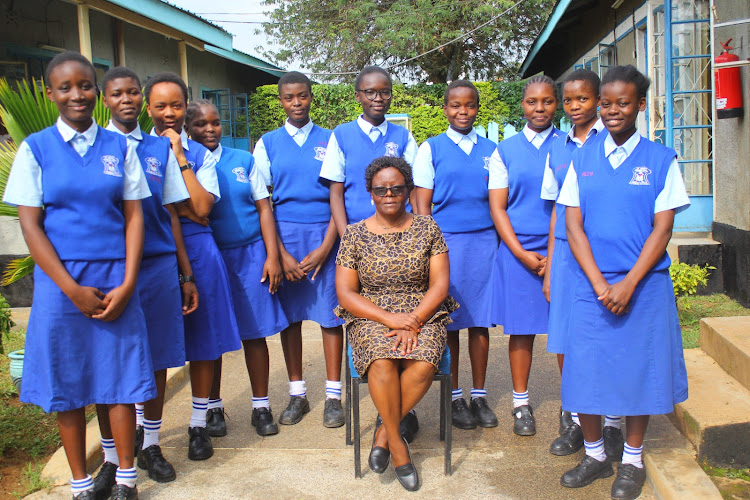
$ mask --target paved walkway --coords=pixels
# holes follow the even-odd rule
[[[305,323],[303,330],[305,375],[312,409],[302,422],[294,426],[281,426],[279,435],[264,438],[258,437],[250,423],[251,405],[249,383],[241,351],[225,355],[222,395],[228,415],[228,437],[214,438],[215,456],[204,462],[192,462],[187,459],[187,426],[191,409],[190,388],[188,383],[166,404],[161,441],[164,454],[174,465],[178,476],[176,482],[161,484],[151,481],[143,471],[139,471],[139,490],[141,499],[262,498],[403,498],[476,498],[517,499],[607,499],[613,479],[600,480],[581,490],[564,489],[558,484],[561,474],[576,465],[581,456],[553,457],[547,450],[558,431],[559,376],[555,357],[545,351],[546,336],[538,338],[530,384],[531,401],[535,409],[538,432],[534,437],[516,437],[512,431],[510,375],[507,358],[507,341],[498,329],[491,330],[490,364],[488,381],[489,403],[497,413],[501,423],[496,429],[453,430],[453,476],[443,476],[443,449],[438,437],[438,385],[433,386],[417,408],[421,429],[412,446],[412,455],[421,477],[422,489],[410,495],[398,484],[392,469],[381,475],[371,473],[366,464],[376,413],[365,388],[361,393],[363,478],[354,479],[352,446],[345,446],[345,428],[327,429],[322,426],[324,367],[319,329],[315,324]],[[277,335],[269,340],[271,356],[271,403],[276,419],[288,402],[288,384],[280,342]],[[686,447],[687,443],[663,415],[652,419],[646,449]],[[467,394],[471,384],[465,341],[463,336],[461,382]],[[69,488],[65,486],[32,495],[34,499],[69,498]],[[655,498],[647,484],[641,499]]]

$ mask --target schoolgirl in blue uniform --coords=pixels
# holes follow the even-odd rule
[[[598,110],[600,80],[597,74],[587,69],[577,69],[567,76],[563,84],[562,95],[563,109],[573,125],[569,133],[561,136],[553,143],[548,154],[541,193],[541,199],[556,200],[569,166],[573,152],[603,131],[604,125],[598,118]],[[569,316],[572,299],[570,284],[574,281],[577,265],[568,245],[565,229],[564,205],[556,204],[551,216],[548,251],[549,272],[545,272],[543,290],[550,304],[547,345],[547,352],[556,353],[561,374],[564,360],[564,347],[568,333]],[[561,456],[573,454],[583,447],[583,436],[577,414],[560,410],[559,435],[550,446],[550,453]],[[619,447],[619,453],[613,450],[612,455],[622,456],[622,434],[619,428],[620,418],[608,418],[607,435],[604,442]]]
[[[223,353],[239,349],[241,345],[233,308],[227,271],[208,225],[208,216],[215,202],[221,198],[216,171],[216,161],[212,153],[200,144],[189,139],[183,129],[188,91],[184,82],[177,74],[166,72],[151,76],[144,89],[148,112],[155,124],[151,134],[169,138],[174,153],[178,160],[191,199],[175,205],[180,220],[183,238],[194,276],[182,275],[181,282],[195,282],[200,296],[200,305],[195,312],[184,317],[186,359],[190,362],[190,372],[193,397],[193,410],[188,431],[190,439],[188,458],[192,460],[204,460],[213,456],[213,448],[206,428],[209,396],[213,382],[216,362]]]
[[[341,367],[343,340],[342,321],[332,312],[338,304],[335,287],[335,258],[337,251],[338,233],[331,217],[328,186],[318,177],[331,132],[312,123],[309,114],[313,97],[310,80],[300,72],[288,72],[278,81],[279,99],[288,117],[284,126],[261,137],[256,144],[253,155],[257,169],[263,175],[266,186],[273,186],[273,205],[280,239],[279,244],[282,265],[286,280],[278,290],[278,295],[290,326],[280,333],[290,384],[290,403],[280,417],[279,424],[297,424],[310,409],[302,369],[302,320],[316,321],[321,327],[326,365],[326,398],[322,420],[325,427],[341,427],[345,422],[341,401]]]
[[[278,428],[273,420],[268,397],[269,373],[269,356],[266,338],[288,327],[286,316],[275,293],[283,278],[278,249],[278,239],[267,189],[262,177],[254,165],[254,158],[249,152],[223,147],[220,143],[222,132],[220,116],[215,106],[207,99],[190,102],[186,115],[186,127],[191,137],[213,152],[217,162],[216,171],[223,198],[213,206],[209,219],[213,234],[228,272],[235,313],[253,393],[253,409],[251,422],[260,436],[278,434]],[[220,395],[220,376],[214,380],[211,399],[218,399]],[[217,366],[222,366],[219,358]]]
[[[450,125],[446,132],[424,142],[420,147],[413,167],[416,190],[416,211],[421,215],[432,215],[440,226],[450,250],[451,278],[450,293],[462,306],[451,314],[452,323],[448,332],[448,345],[451,351],[451,372],[453,376],[453,394],[452,413],[453,425],[459,428],[494,427],[498,425],[497,417],[487,404],[485,382],[489,348],[488,328],[492,326],[491,316],[492,268],[498,245],[498,239],[489,210],[488,183],[488,162],[495,149],[495,143],[485,138],[479,137],[473,127],[479,108],[479,93],[471,82],[457,79],[446,88],[443,108]],[[468,329],[473,385],[471,392],[471,409],[467,404],[459,387],[459,330]]]
[[[539,74],[526,81],[523,91],[522,107],[527,123],[521,133],[500,142],[490,160],[489,171],[489,196],[491,215],[501,241],[497,254],[494,276],[492,321],[503,326],[505,335],[511,335],[509,343],[509,355],[513,387],[513,400],[514,432],[518,435],[527,436],[535,434],[536,428],[532,407],[529,403],[528,382],[532,359],[533,345],[536,334],[546,333],[549,307],[542,290],[551,213],[554,205],[552,201],[542,200],[539,195],[542,183],[547,155],[552,144],[561,133],[551,124],[558,103],[553,79]]]
[[[642,445],[650,414],[671,413],[674,405],[687,399],[688,389],[681,337],[672,284],[668,270],[670,261],[666,248],[672,232],[675,212],[687,207],[689,202],[674,151],[641,137],[636,130],[637,114],[645,109],[649,79],[632,66],[618,66],[609,70],[601,82],[601,117],[609,133],[575,152],[557,202],[565,205],[567,232],[571,250],[581,268],[572,289],[575,298],[572,305],[570,331],[566,345],[561,391],[563,408],[578,411],[585,441],[586,455],[581,463],[561,477],[562,486],[579,487],[613,474],[611,463],[604,450],[600,414],[625,415],[627,434],[621,464],[612,487],[612,499],[636,499],[640,494],[646,476],[642,460]]]
[[[128,146],[124,137],[98,127],[91,117],[97,98],[96,74],[90,62],[78,53],[65,52],[50,60],[45,77],[48,98],[56,104],[61,115],[55,125],[30,136],[20,145],[6,187],[4,202],[17,206],[24,237],[35,262],[33,305],[27,331],[24,379],[20,400],[38,405],[46,412],[56,411],[61,438],[72,473],[71,484],[74,498],[94,499],[93,480],[86,470],[85,433],[85,407],[90,404],[106,405],[120,464],[112,499],[138,498],[133,453],[135,422],[133,403],[155,398],[156,391],[145,320],[135,291],[144,237],[141,199],[151,196],[134,149]]]

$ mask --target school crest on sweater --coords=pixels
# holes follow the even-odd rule
[[[398,152],[398,144],[397,144],[393,142],[389,142],[385,144],[385,156],[393,157],[397,157],[400,156]]]
[[[635,167],[633,170],[633,176],[629,183],[629,184],[634,185],[639,185],[644,186],[651,185],[647,176],[653,172],[650,169],[644,166],[639,167]]]
[[[243,167],[237,167],[231,170],[236,176],[237,183],[238,182],[245,183],[249,183],[245,168]]]
[[[118,158],[112,155],[105,155],[101,157],[101,160],[104,165],[104,169],[103,171],[105,174],[117,177],[122,177],[122,174],[119,170],[117,166],[119,162]]]
[[[314,159],[322,162],[324,160],[326,152],[326,148],[324,147],[315,147],[314,149],[315,155]]]
[[[157,159],[153,157],[147,157],[143,160],[146,164],[146,173],[159,177],[162,177],[159,167],[161,166],[161,162]]]
[[[482,158],[484,163],[483,167],[484,169],[489,171],[489,167],[490,157],[486,156],[485,156],[483,157]]]

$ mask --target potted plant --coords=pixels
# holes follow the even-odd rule
[[[2,340],[8,340],[10,329],[16,325],[11,318],[11,309],[9,304],[4,297],[0,294],[0,353],[4,352]],[[20,391],[21,380],[23,367],[24,350],[18,350],[8,354],[11,361],[9,370],[11,378],[16,388]]]

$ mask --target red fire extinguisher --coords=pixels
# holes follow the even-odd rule
[[[717,117],[721,119],[726,118],[740,117],[743,115],[742,102],[742,93],[740,73],[740,67],[732,67],[730,68],[720,68],[715,70],[715,88]],[[739,56],[728,52],[734,48],[729,46],[731,39],[726,42],[721,44],[724,50],[722,53],[715,58],[715,63],[735,62],[739,60]]]

